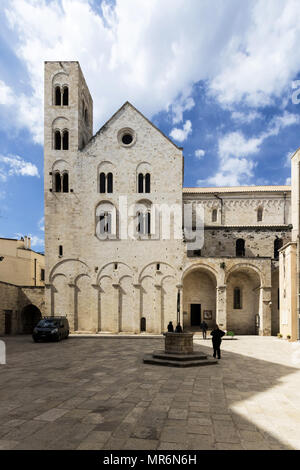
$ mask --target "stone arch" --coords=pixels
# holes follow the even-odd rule
[[[256,266],[250,263],[238,263],[233,266],[226,272],[225,277],[225,283],[227,284],[228,279],[230,275],[236,271],[243,270],[250,270],[255,271],[255,272],[259,277],[261,283],[261,287],[264,287],[265,283],[265,278],[263,272]]]
[[[262,285],[261,274],[257,268],[246,264],[240,264],[235,266],[228,272],[226,277],[227,303],[226,307],[227,317],[227,329],[233,331],[237,334],[243,334],[252,335],[257,333],[256,328],[256,316],[259,315],[260,308],[261,288]],[[234,298],[234,293],[239,289],[241,303],[237,304]]]
[[[75,313],[69,311],[69,306],[70,298],[69,300],[70,290],[69,283],[66,275],[62,273],[55,273],[51,278],[51,316],[65,316],[69,317],[71,313]]]
[[[133,272],[131,267],[127,264],[123,262],[118,261],[114,261],[108,263],[101,267],[101,268],[97,277],[97,282],[98,284],[101,279],[101,277],[106,276],[110,276],[112,280],[115,277],[116,280],[119,281],[121,280],[122,276],[128,275],[132,277],[133,277]],[[115,264],[117,264],[117,270],[113,269]]]
[[[156,273],[156,265],[160,263],[160,271],[161,271],[163,275],[164,275],[168,274],[176,276],[175,275],[176,272],[174,267],[170,264],[165,262],[162,262],[158,260],[159,261],[153,261],[144,266],[141,271],[138,277],[140,283],[143,277],[149,273],[148,275],[150,275],[154,277]]]
[[[21,314],[22,333],[27,334],[32,334],[34,328],[42,317],[42,316],[41,312],[39,308],[33,304],[28,304],[22,309]]]
[[[70,258],[72,259],[67,259],[60,261],[55,265],[53,267],[50,271],[49,278],[50,283],[52,283],[54,278],[57,274],[61,274],[68,278],[68,282],[73,284],[76,277],[80,274],[89,274],[89,269],[86,263],[80,260]]]
[[[181,279],[181,283],[183,283],[185,277],[192,272],[195,271],[200,270],[198,269],[206,270],[215,278],[216,282],[216,285],[222,283],[217,281],[221,281],[220,277],[220,273],[212,266],[206,263],[202,262],[198,262],[189,266],[183,271]]]
[[[200,324],[203,320],[207,323],[209,328],[212,328],[216,322],[216,302],[218,279],[216,271],[213,267],[203,263],[190,266],[189,268],[184,271],[182,279],[183,289],[183,325],[185,328],[200,329]]]

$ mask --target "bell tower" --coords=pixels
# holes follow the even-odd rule
[[[76,159],[93,134],[93,102],[78,61],[46,61],[44,65],[44,193],[45,215],[45,241],[46,287],[49,279],[53,266],[71,252],[71,241],[66,229],[72,222],[72,216],[78,205],[77,200],[78,185],[76,181]],[[46,314],[52,314],[50,294],[46,289]]]

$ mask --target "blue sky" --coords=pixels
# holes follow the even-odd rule
[[[300,105],[292,96],[300,87],[300,52],[300,5],[298,0],[169,0],[120,0],[108,1],[86,0],[7,0],[0,5],[0,236],[12,238],[22,235],[31,235],[35,251],[43,251],[43,60],[79,60],[94,100],[94,133],[127,99],[179,145],[184,147],[185,167],[185,186],[228,186],[262,184],[290,184],[290,156],[300,145]]]

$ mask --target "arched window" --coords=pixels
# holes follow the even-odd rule
[[[233,308],[236,309],[242,309],[242,305],[241,290],[239,287],[235,287],[237,288],[234,288],[234,304]]]
[[[96,210],[96,233],[97,237],[101,240],[110,239],[115,239],[117,235],[117,226],[116,228],[117,220],[117,215],[116,208],[109,202],[103,202],[99,204]]]
[[[61,192],[61,176],[59,172],[56,172],[55,175],[55,192]]]
[[[146,173],[145,176],[143,173],[139,173],[138,176],[138,193],[150,193],[151,191],[151,177],[150,173]]]
[[[69,192],[69,176],[67,172],[66,171],[63,175],[63,192],[65,193]]]
[[[138,176],[138,191],[139,193],[143,193],[144,191],[144,178],[142,173],[141,172]]]
[[[137,212],[137,233],[140,235],[150,235],[151,233],[151,214],[150,210],[144,211],[146,212],[141,211]]]
[[[149,173],[147,173],[145,177],[145,191],[146,193],[150,193],[150,185],[151,177]]]
[[[100,173],[100,193],[105,193],[106,191],[106,178],[105,173],[101,172],[103,173]]]
[[[61,135],[60,131],[57,130],[56,132],[55,130],[54,145],[55,150],[61,150]]]
[[[217,220],[217,209],[213,209],[212,214],[212,222],[216,222]]]
[[[61,106],[61,90],[59,86],[56,86],[55,91],[55,105],[57,106]]]
[[[259,207],[257,211],[257,220],[258,222],[262,221],[263,215],[263,208]]]
[[[69,133],[66,129],[63,133],[63,150],[68,150],[69,148]]]
[[[279,258],[279,251],[282,247],[283,246],[283,242],[282,239],[278,238],[277,237],[274,241],[274,259],[278,260]]]
[[[68,106],[69,104],[69,91],[67,86],[66,85],[63,89],[63,104],[64,106]]]
[[[108,173],[107,178],[107,192],[109,193],[113,193],[113,175],[112,173]]]
[[[100,233],[101,235],[106,234],[111,234],[112,232],[112,220],[111,213],[107,211],[100,213],[99,222],[100,220]]]
[[[236,256],[239,257],[244,257],[245,255],[245,241],[242,239],[238,239],[236,242]]]

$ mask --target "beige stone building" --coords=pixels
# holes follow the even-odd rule
[[[20,286],[44,286],[45,274],[45,258],[43,254],[38,253],[31,249],[31,239],[25,236],[19,240],[15,239],[0,238],[0,256],[2,259],[0,267],[0,281],[14,284]]]
[[[178,296],[180,300],[180,316],[185,328],[198,329],[203,318],[211,328],[217,321],[223,328],[239,334],[288,334],[297,322],[295,295],[299,288],[296,279],[299,227],[299,159],[297,152],[293,158],[292,191],[290,186],[259,186],[228,188],[183,188],[183,149],[177,146],[127,101],[93,136],[93,102],[78,62],[45,62],[45,227],[46,277],[45,301],[47,314],[67,315],[73,332],[138,332],[160,333],[165,330],[169,321],[176,322]],[[289,259],[284,281],[279,281],[279,253]],[[191,229],[199,242],[192,242],[189,238]]]
[[[44,308],[44,304],[45,258],[43,254],[35,252],[31,248],[31,241],[29,237],[24,237],[19,240],[13,239],[0,238],[0,334],[30,333],[33,327],[41,316],[45,313]]]

